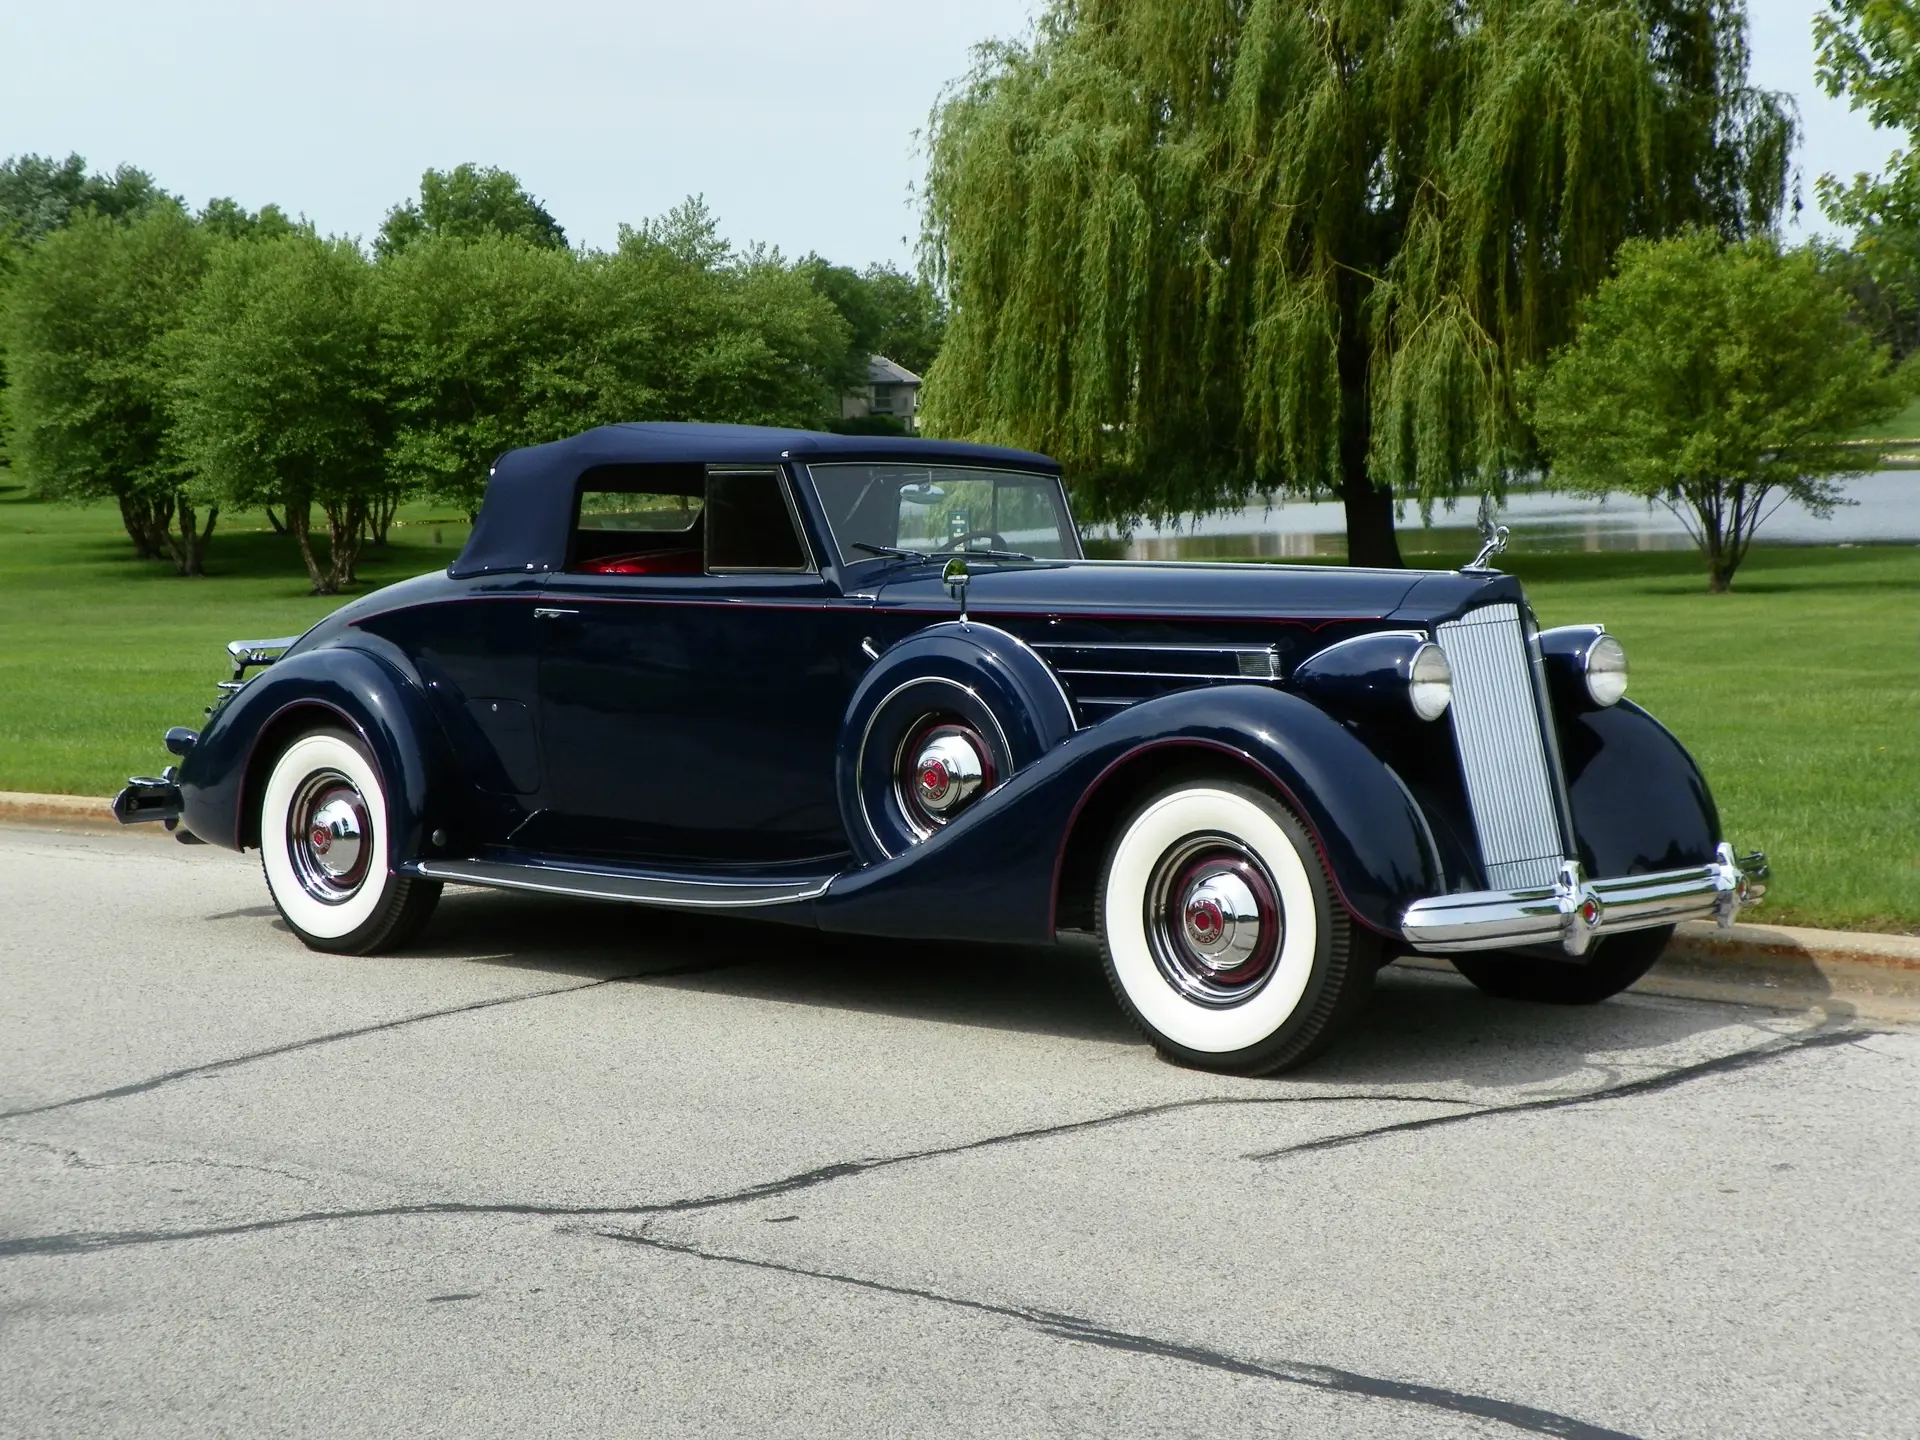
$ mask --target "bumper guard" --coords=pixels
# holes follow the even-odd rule
[[[1431,954],[1556,945],[1573,958],[1584,954],[1594,939],[1613,933],[1711,917],[1726,929],[1742,908],[1757,902],[1764,893],[1769,872],[1765,856],[1758,852],[1736,858],[1730,845],[1722,842],[1712,863],[1692,868],[1598,880],[1585,879],[1576,861],[1564,861],[1555,884],[1507,891],[1482,891],[1431,897],[1411,905],[1402,920],[1402,934],[1414,950]]]

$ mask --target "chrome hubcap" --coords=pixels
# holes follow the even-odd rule
[[[288,846],[295,874],[305,892],[324,903],[339,904],[357,893],[366,879],[373,845],[369,810],[363,796],[346,776],[327,770],[309,777],[296,795],[288,817]]]
[[[917,837],[924,839],[994,783],[994,771],[985,742],[971,727],[957,722],[930,722],[909,733],[896,766],[896,788],[903,813]]]
[[[1255,856],[1236,842],[1224,836],[1193,836],[1170,849],[1156,864],[1147,889],[1145,918],[1150,948],[1163,975],[1180,993],[1199,1003],[1221,1007],[1239,1003],[1258,990],[1272,972],[1284,935],[1284,923],[1275,885]]]

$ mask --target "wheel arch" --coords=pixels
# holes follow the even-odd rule
[[[340,728],[355,736],[369,753],[386,789],[390,860],[396,863],[419,855],[437,815],[454,800],[447,792],[449,745],[420,687],[377,654],[336,645],[308,651],[279,662],[238,692],[216,715],[184,763],[180,779],[187,825],[197,836],[238,849],[259,845],[260,806],[271,767],[295,736],[318,727]]]

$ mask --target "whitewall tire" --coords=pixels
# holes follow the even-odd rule
[[[440,884],[391,874],[387,799],[380,774],[357,737],[328,727],[298,736],[275,760],[261,801],[260,840],[263,868],[272,899],[287,924],[309,948],[336,953],[367,954],[400,945],[417,933],[438,899]]]
[[[1266,1073],[1302,1063],[1323,1048],[1361,1003],[1372,982],[1378,948],[1356,931],[1334,894],[1324,864],[1299,820],[1273,797],[1252,786],[1225,780],[1191,780],[1151,795],[1119,829],[1108,855],[1095,907],[1102,953],[1114,992],[1150,1040],[1171,1060],[1208,1069],[1245,1074]]]

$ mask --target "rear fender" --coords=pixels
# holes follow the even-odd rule
[[[446,805],[449,746],[416,676],[402,670],[405,661],[338,644],[305,651],[281,660],[254,678],[215,713],[182,764],[179,777],[185,826],[199,838],[238,850],[259,844],[257,808],[274,758],[295,735],[317,726],[335,725],[357,734],[372,756],[387,789],[389,849],[394,864],[422,855],[429,830],[448,819],[434,808]]]
[[[1234,685],[1178,692],[1140,703],[1093,728],[1077,732],[939,832],[901,855],[840,877],[816,903],[817,922],[828,931],[917,938],[1043,943],[1054,939],[1061,882],[1070,853],[1104,855],[1112,830],[1147,787],[1173,773],[1197,770],[1258,780],[1298,813],[1326,861],[1340,901],[1361,924],[1393,936],[1406,904],[1444,889],[1438,857],[1419,811],[1398,778],[1347,730],[1304,699],[1262,687]]]

